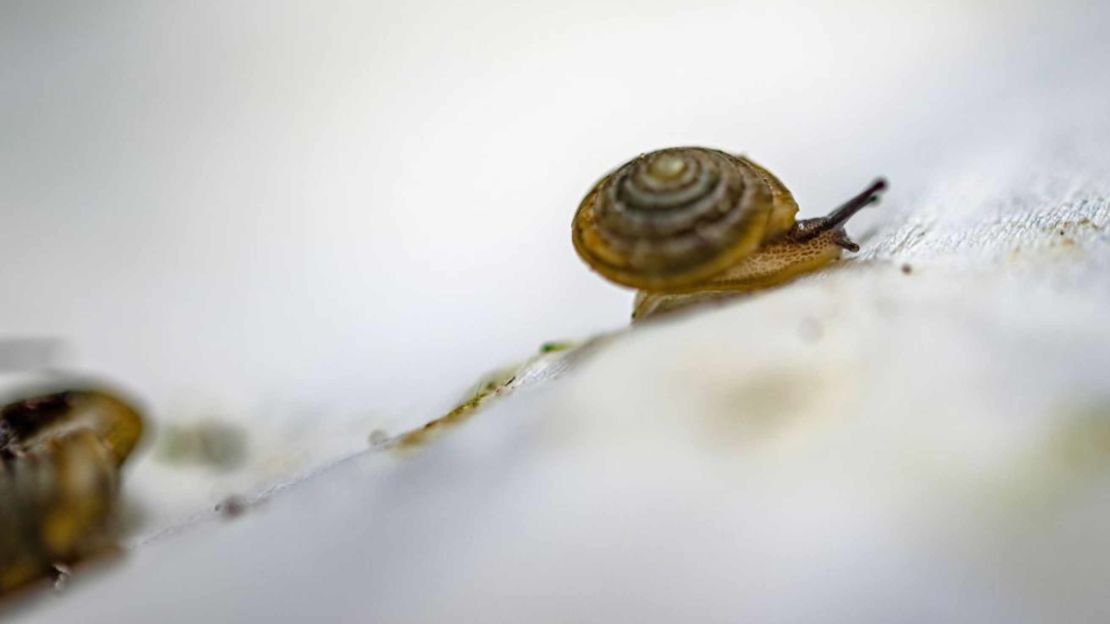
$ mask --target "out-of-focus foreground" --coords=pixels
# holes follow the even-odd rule
[[[105,374],[144,398],[159,434],[128,472],[125,489],[142,514],[122,559],[74,578],[66,591],[13,606],[26,621],[297,621],[316,616],[365,621],[678,620],[985,621],[1106,620],[1110,559],[1103,528],[1110,516],[1110,105],[1108,9],[1101,4],[833,3],[824,6],[644,3],[570,2],[543,9],[492,1],[466,7],[271,3],[158,8],[4,4],[0,170],[6,302],[0,320],[9,334],[56,337],[70,349],[66,367]],[[569,245],[569,220],[581,195],[606,169],[641,151],[672,144],[704,144],[746,152],[783,178],[810,217],[881,173],[892,181],[883,205],[849,227],[863,251],[828,271],[750,299],[617,335],[559,378],[523,389],[414,449],[362,451],[371,429],[398,433],[438,415],[478,373],[533,351],[543,340],[623,327],[631,298],[581,267]],[[243,494],[234,515],[210,510],[228,494]]]

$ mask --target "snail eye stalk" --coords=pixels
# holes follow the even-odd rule
[[[882,192],[886,190],[888,185],[884,178],[878,178],[863,191],[850,199],[824,217],[804,220],[797,223],[793,239],[800,242],[808,241],[823,233],[842,226],[860,210],[879,201]],[[851,242],[850,246],[841,246],[851,251],[858,251],[858,246]]]

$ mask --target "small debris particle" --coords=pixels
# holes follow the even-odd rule
[[[913,269],[912,265],[908,263],[901,264],[901,273],[908,275],[912,273]]]
[[[384,446],[389,442],[390,437],[384,430],[376,429],[369,434],[368,440],[371,447],[378,448]]]
[[[230,519],[241,516],[247,509],[248,505],[246,501],[237,496],[229,496],[215,506],[214,510],[219,513],[224,517]]]
[[[205,466],[218,471],[229,471],[240,467],[245,461],[247,454],[247,431],[238,425],[216,419],[206,419],[190,423],[170,425],[165,428],[159,438],[156,457],[170,464]]]
[[[540,348],[540,353],[548,353],[566,350],[573,346],[573,342],[563,340],[565,341],[551,341],[543,343]]]
[[[60,563],[56,563],[51,566],[49,573],[53,585],[53,589],[58,592],[64,591],[68,585],[72,572],[68,565]]]

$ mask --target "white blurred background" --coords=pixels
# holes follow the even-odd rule
[[[215,415],[263,432],[268,427],[332,428],[343,440],[309,458],[309,464],[363,445],[370,429],[401,430],[441,413],[481,372],[531,354],[545,340],[586,335],[626,324],[631,295],[599,279],[577,260],[569,243],[569,221],[583,192],[605,171],[641,151],[676,144],[704,144],[747,153],[772,169],[793,189],[807,215],[822,213],[881,173],[894,184],[883,210],[894,211],[943,171],[989,161],[989,155],[958,153],[975,134],[1027,136],[1045,121],[1029,101],[1051,97],[1061,115],[1085,105],[1060,88],[1084,73],[1105,81],[1105,9],[1097,3],[931,2],[688,2],[584,0],[539,3],[217,1],[177,3],[0,1],[0,289],[0,337],[42,337],[64,341],[63,367],[112,379],[144,400],[154,421],[163,423]],[[852,228],[865,236],[870,214]]]
[[[143,544],[105,575],[77,573],[68,591],[23,610],[34,621],[300,621],[323,614],[353,621],[479,620],[681,619],[693,611],[731,623],[743,608],[751,621],[890,621],[895,613],[932,621],[1104,621],[1107,565],[1106,361],[1106,198],[1110,196],[1110,4],[1103,2],[615,2],[381,2],[218,0],[171,3],[0,0],[0,347],[0,369],[16,360],[109,379],[145,402],[157,438],[129,468],[124,492],[147,519],[127,542]],[[771,169],[793,189],[806,216],[823,213],[881,173],[893,184],[880,208],[863,213],[850,227],[866,262],[689,324],[634,333],[559,385],[504,401],[419,454],[371,453],[267,499],[266,490],[365,447],[371,430],[400,431],[441,414],[484,371],[533,354],[542,342],[627,326],[631,295],[587,271],[570,248],[569,223],[582,193],[604,172],[640,152],[679,143],[743,151]],[[158,460],[158,438],[204,418],[243,428],[248,458],[233,471],[176,466]],[[193,522],[190,531],[161,532],[204,517],[225,494],[259,495],[266,502],[232,523]],[[795,328],[818,317],[826,325],[819,345],[802,341]],[[946,258],[986,257],[976,271],[942,270]],[[917,252],[901,236],[930,230]],[[1055,434],[1090,449],[1057,448]],[[890,259],[914,261],[912,277]]]

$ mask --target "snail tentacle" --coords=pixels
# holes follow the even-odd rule
[[[824,217],[804,220],[798,222],[791,236],[794,240],[801,242],[810,240],[826,232],[842,226],[853,216],[862,209],[879,201],[882,192],[886,190],[888,184],[884,178],[878,178],[863,191],[856,195]],[[850,244],[856,248],[844,247],[853,251],[858,251],[858,246],[854,243]]]

